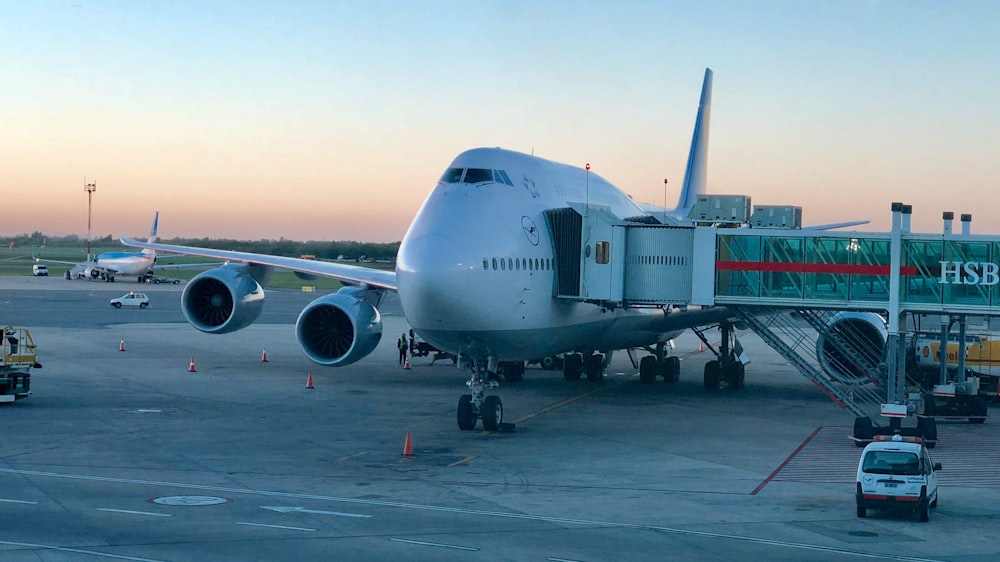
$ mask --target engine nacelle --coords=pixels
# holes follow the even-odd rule
[[[827,375],[839,382],[853,384],[871,382],[876,373],[867,371],[862,365],[876,366],[880,363],[888,336],[885,320],[878,314],[866,312],[838,312],[829,319],[824,330],[819,335],[816,345],[816,354],[822,368]]]
[[[182,311],[189,322],[197,329],[203,332],[217,334],[229,333],[246,327],[254,322],[261,313],[265,297],[263,288],[248,272],[248,265],[234,264],[206,271],[193,278],[184,289],[181,299]]]
[[[336,293],[314,300],[300,313],[296,325],[296,335],[299,343],[309,359],[323,366],[342,366],[351,364],[369,355],[379,343],[382,335],[381,317],[377,309],[364,298],[364,289],[356,287],[345,287]]]
[[[101,273],[99,269],[92,267],[86,267],[84,271],[85,276],[91,279],[96,279],[100,277]]]

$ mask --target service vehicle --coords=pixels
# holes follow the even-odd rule
[[[48,270],[46,264],[34,264],[32,267],[32,276],[48,276]]]
[[[938,506],[938,478],[936,472],[941,470],[941,463],[933,463],[929,452],[921,438],[896,435],[879,435],[863,449],[857,472],[856,495],[857,518],[866,518],[868,509],[887,509],[917,513],[921,522],[929,521],[929,510]]]
[[[143,293],[139,293],[132,291],[118,298],[111,299],[110,303],[114,308],[131,307],[137,307],[141,309],[147,308],[150,302],[148,297]]]
[[[2,353],[0,353],[0,403],[10,403],[28,397],[30,393],[30,372],[32,368],[42,367],[37,361],[36,346],[27,328],[8,326],[4,328],[2,344]]]
[[[147,283],[158,284],[172,284],[176,285],[180,283],[181,279],[151,276],[147,278]]]

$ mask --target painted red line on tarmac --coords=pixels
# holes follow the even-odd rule
[[[767,485],[809,444],[823,428],[822,426],[818,428],[801,443],[774,471],[751,492],[751,496],[757,495]]]

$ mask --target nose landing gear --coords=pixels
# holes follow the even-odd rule
[[[491,431],[499,431],[503,425],[503,407],[501,399],[495,395],[486,396],[484,392],[497,388],[499,384],[482,363],[477,361],[473,367],[473,375],[466,384],[472,393],[462,395],[459,400],[457,410],[457,422],[460,429],[466,431],[475,429],[477,420],[481,418],[484,430]],[[493,365],[497,363],[494,358],[490,358],[488,364]]]

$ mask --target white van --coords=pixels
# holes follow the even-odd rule
[[[936,472],[942,469],[940,463],[933,463],[928,450],[919,437],[887,436],[879,435],[864,448],[857,472],[856,497],[857,518],[867,517],[867,510],[872,508],[917,511],[921,522],[929,521],[929,509],[938,507],[938,478]]]
[[[32,270],[33,276],[48,276],[48,270],[46,264],[34,264]]]

